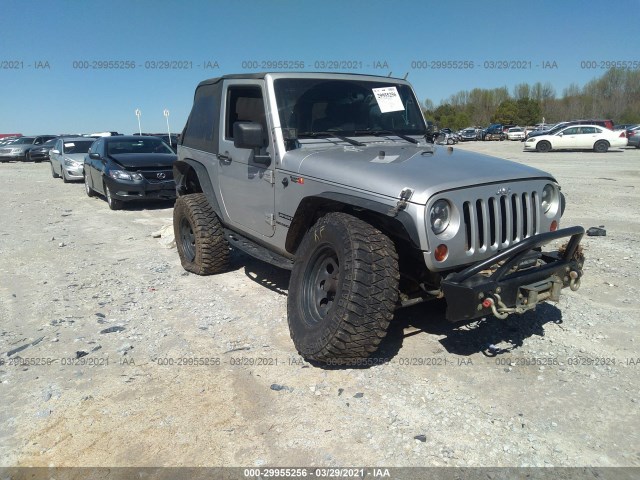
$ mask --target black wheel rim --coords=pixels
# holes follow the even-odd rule
[[[304,311],[310,313],[309,317],[304,319],[311,325],[314,325],[322,321],[327,315],[332,308],[337,297],[340,285],[340,264],[335,250],[331,247],[327,245],[317,249],[311,260],[303,278],[302,299]]]
[[[192,262],[195,258],[196,245],[195,247],[196,239],[191,224],[187,218],[182,218],[180,222],[179,230],[180,234],[180,243],[182,247],[183,252],[188,261]]]

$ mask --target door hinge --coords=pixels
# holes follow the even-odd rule
[[[273,227],[275,227],[275,218],[273,213],[267,213],[269,214],[265,214],[265,219],[268,224]]]
[[[263,177],[262,178],[266,181],[271,184],[274,184],[275,182],[274,174],[273,170],[267,170],[263,173]]]

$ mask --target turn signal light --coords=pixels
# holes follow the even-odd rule
[[[550,227],[550,231],[553,232],[557,230],[558,226],[558,224],[556,220],[553,220]]]
[[[445,260],[448,254],[448,248],[445,244],[441,244],[436,247],[435,252],[434,251],[436,261],[441,262]]]

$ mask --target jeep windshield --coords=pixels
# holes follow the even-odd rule
[[[365,136],[396,135],[402,138],[408,135],[423,136],[427,133],[425,123],[417,101],[408,85],[388,82],[357,80],[313,79],[288,78],[274,80],[274,86],[281,126],[286,129],[295,129],[298,139],[327,137],[332,135],[339,139],[356,136]]]

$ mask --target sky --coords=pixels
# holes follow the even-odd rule
[[[573,82],[581,86],[605,73],[610,61],[635,61],[635,68],[640,68],[638,53],[640,0],[613,1],[541,0],[522,2],[502,0],[483,1],[275,0],[108,0],[0,0],[0,133],[47,134],[116,131],[128,134],[138,131],[138,119],[143,132],[181,132],[188,117],[196,85],[202,80],[226,74],[265,71],[329,71],[405,77],[411,82],[421,103],[428,98],[437,104],[463,89],[507,87],[511,93],[517,83],[551,82],[558,95]]]

